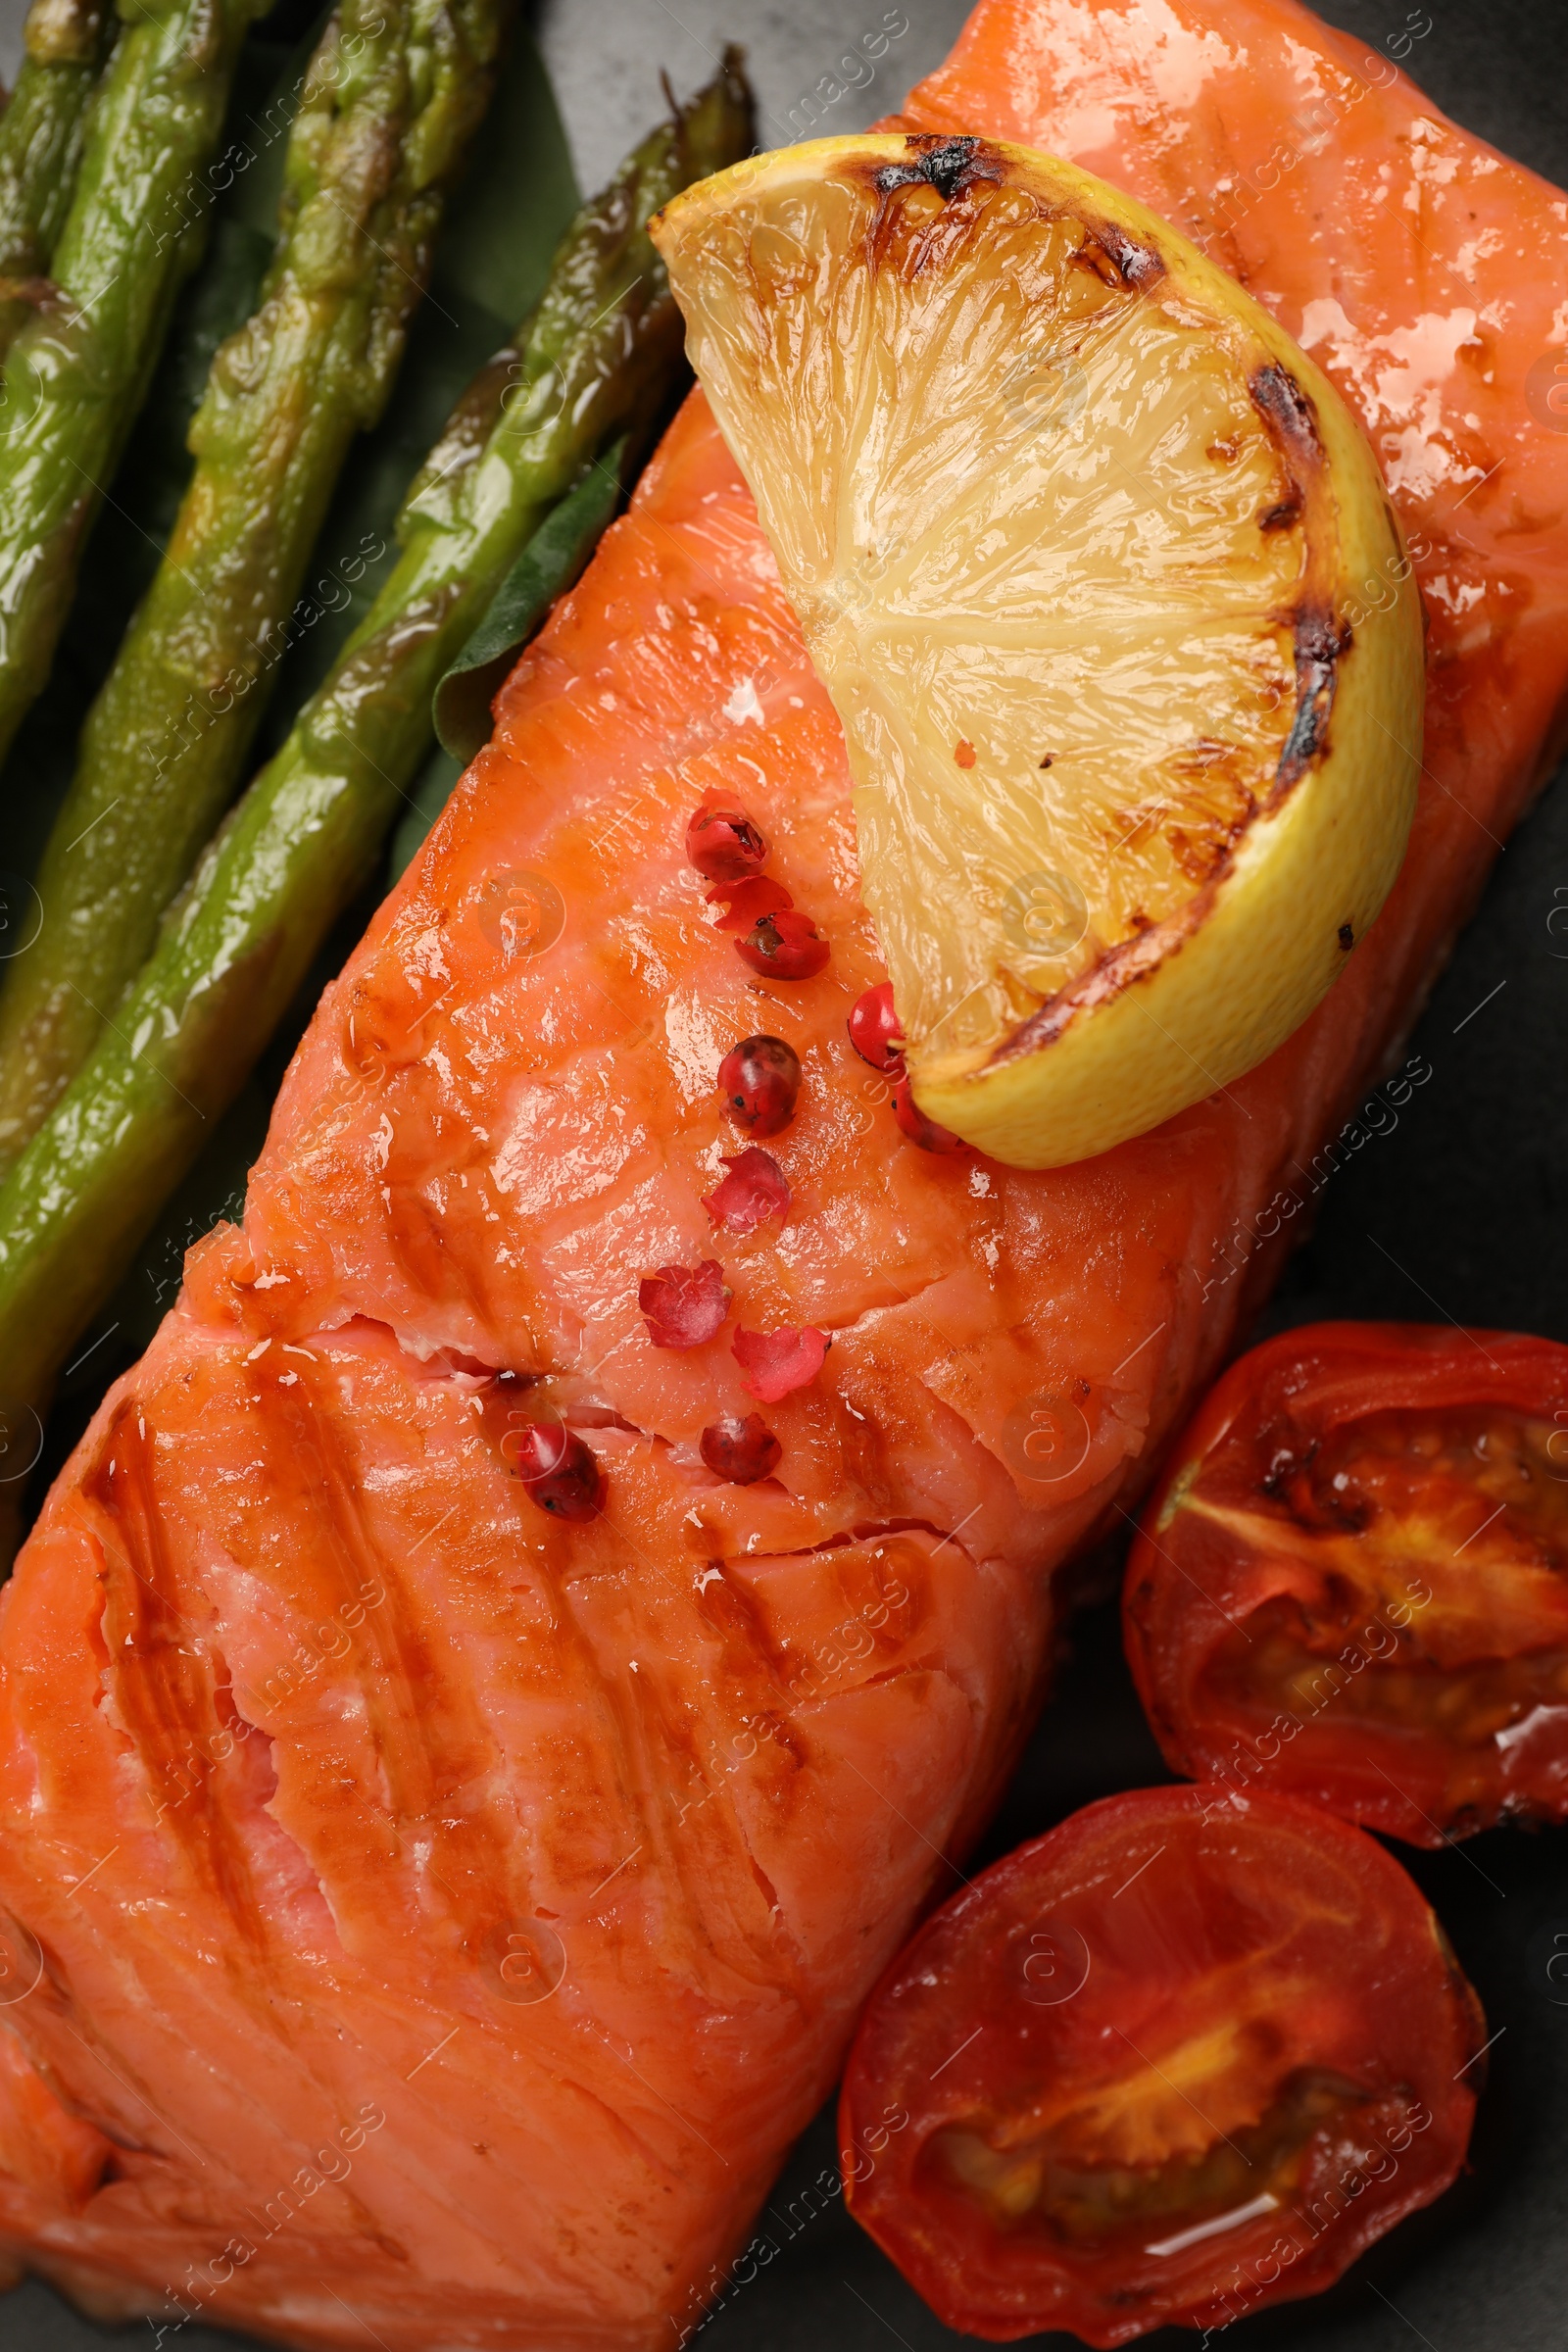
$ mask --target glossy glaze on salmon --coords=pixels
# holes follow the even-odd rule
[[[795,2133],[829,2089],[858,2005],[997,1794],[1038,1700],[1052,1634],[1054,1570],[1128,1505],[1310,1202],[1313,1155],[1387,1060],[1546,757],[1568,673],[1568,438],[1537,396],[1540,360],[1564,338],[1568,208],[1554,191],[1451,128],[1401,80],[1283,0],[990,1],[904,120],[1054,147],[1204,235],[1189,191],[1239,191],[1210,247],[1310,346],[1365,418],[1415,545],[1430,625],[1431,694],[1422,807],[1402,880],[1322,1009],[1265,1067],[1159,1131],[1087,1166],[1028,1176],[907,1143],[844,1033],[848,1007],[881,968],[858,900],[843,748],[732,463],[694,397],[589,571],[502,694],[497,735],[320,1010],[288,1077],[244,1215],[191,1253],[183,1296],[142,1363],[113,1391],[52,1494],[0,1609],[0,1893],[9,1923],[0,2057],[0,2230],[17,2254],[102,2309],[211,2317],[308,2346],[654,2348],[681,2342]],[[775,844],[771,866],[833,941],[830,969],[791,990],[749,974],[684,860],[687,816],[717,794],[742,800]],[[768,1146],[790,1186],[788,1217],[735,1233],[703,1205],[739,1142],[714,1086],[721,1054],[756,1030],[787,1038],[805,1067],[797,1117]],[[607,1508],[591,1525],[547,1518],[512,1471],[517,1417],[565,1418],[603,1466]],[[653,1346],[639,1282],[711,1257],[732,1294],[722,1332],[689,1350]],[[731,1348],[736,1329],[830,1334],[816,1377],[760,1407]],[[758,1408],[783,1445],[773,1479],[727,1486],[701,1465],[703,1428]]]

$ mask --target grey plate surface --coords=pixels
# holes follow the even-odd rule
[[[1568,1340],[1568,958],[1546,923],[1568,875],[1568,796],[1558,783],[1512,840],[1415,1038],[1436,1073],[1389,1134],[1360,1155],[1330,1186],[1314,1236],[1293,1263],[1266,1321],[1270,1328],[1334,1313],[1510,1325]],[[1402,1855],[1436,1904],[1501,2037],[1494,2048],[1471,2178],[1383,2244],[1327,2297],[1241,2323],[1226,2337],[1235,2352],[1568,2352],[1568,2007],[1554,2006],[1542,1965],[1553,1929],[1568,1932],[1568,1835],[1494,1834],[1435,1857]],[[906,0],[891,11],[863,0],[548,0],[537,23],[585,187],[598,184],[652,117],[661,67],[681,89],[705,77],[725,38],[744,41],[762,106],[765,141],[864,126],[944,57],[966,12],[953,0]],[[704,2330],[708,2352],[930,2352],[973,2341],[943,2329],[819,2182],[836,2179],[831,2131],[824,2117],[801,2143],[762,2220],[778,2252]],[[1446,112],[1561,184],[1568,181],[1568,10],[1535,0],[1437,1],[1431,13],[1378,0],[1338,0],[1323,13],[1376,48],[1422,24],[1405,66]],[[980,1858],[990,1859],[1095,1796],[1164,1777],[1121,1666],[1112,1616],[1101,1610],[1082,1621],[1072,1660]],[[0,2352],[99,2352],[109,2338],[35,2282],[0,2300]],[[908,23],[858,85],[814,121],[802,109],[885,21]],[[237,2339],[194,2326],[165,2339],[179,2352],[231,2352]],[[9,73],[24,8],[0,0],[0,72]],[[1178,2352],[1198,2339],[1170,2330],[1145,2340],[1153,2352]],[[152,2345],[150,2330],[112,2340]],[[1033,2341],[1070,2352],[1070,2337]]]

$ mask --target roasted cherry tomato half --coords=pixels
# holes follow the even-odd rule
[[[1125,1642],[1140,1693],[1170,1766],[1193,1777],[1309,1795],[1347,1818],[1419,1844],[1436,1845],[1506,1818],[1568,1819],[1568,1348],[1530,1338],[1423,1326],[1324,1324],[1285,1333],[1238,1360],[1209,1396],[1178,1446],[1130,1554],[1124,1603]]]
[[[846,2193],[853,2212],[948,2326],[997,2340],[1066,2328],[1093,2346],[1115,2346],[1168,2322],[1203,2328],[1328,2287],[1368,2244],[1450,2184],[1465,2158],[1483,2062],[1482,2013],[1423,1897],[1396,1861],[1367,1835],[1300,1801],[1180,1786],[1104,1798],[991,1868],[930,1919],[880,1983],[852,2050],[839,2110]],[[869,2120],[904,2111],[909,2119],[871,2165],[858,2159]]]

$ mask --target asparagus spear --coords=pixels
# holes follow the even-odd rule
[[[751,145],[751,101],[733,52],[717,79],[634,153],[609,189],[583,209],[560,247],[545,295],[515,354],[485,371],[412,488],[399,521],[402,556],[341,659],[204,856],[152,955],[84,1066],[0,1189],[0,1367],[11,1397],[42,1406],[65,1351],[119,1280],[161,1202],[196,1155],[208,1123],[233,1100],[336,916],[363,882],[431,743],[430,698],[537,527],[625,420],[661,405],[681,350],[679,319],[644,224],[683,185],[739,158]]]
[[[219,350],[189,439],[197,461],[165,558],[83,727],[77,768],[35,877],[44,918],[36,948],[15,963],[0,1005],[0,1174],[8,1167],[84,1058],[122,991],[150,953],[159,922],[232,795],[286,640],[284,630],[348,447],[380,414],[401,355],[407,322],[422,289],[445,196],[491,92],[499,41],[513,0],[346,0],[317,48],[287,150],[279,246],[254,317]]]
[[[116,27],[106,0],[33,0],[24,25],[24,52],[18,78],[0,122],[0,279],[26,282],[45,273],[72,198],[82,145],[87,104]],[[7,346],[31,308],[30,295],[39,289],[0,301],[0,351]]]
[[[126,24],[94,99],[74,193],[51,259],[54,295],[16,336],[0,381],[0,759],[45,678],[73,589],[82,540],[146,385],[179,285],[199,257],[206,217],[205,171],[216,147],[243,33],[267,0],[122,0]]]

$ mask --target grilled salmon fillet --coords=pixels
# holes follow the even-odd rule
[[[1057,1568],[1129,1506],[1311,1206],[1315,1154],[1387,1061],[1551,750],[1568,668],[1568,433],[1550,406],[1550,359],[1567,332],[1568,207],[1559,193],[1446,122],[1396,72],[1279,0],[984,0],[949,65],[909,98],[905,127],[1021,138],[1117,180],[1209,246],[1321,361],[1364,420],[1412,543],[1429,621],[1430,694],[1421,809],[1399,885],[1318,1014],[1248,1079],[1098,1162],[1033,1175],[915,1149],[846,1039],[846,1013],[882,965],[859,901],[844,747],[732,461],[694,395],[594,563],[500,695],[496,735],[320,1009],[288,1076],[243,1215],[191,1252],[182,1297],[141,1363],[115,1387],[52,1493],[0,1609],[0,2238],[97,2311],[217,2319],[302,2346],[629,2352],[680,2343],[836,2067],[860,2002],[996,1797],[1042,1694]],[[773,841],[772,867],[832,942],[828,970],[791,989],[749,972],[684,858],[687,817],[712,797],[739,798]],[[788,1213],[739,1233],[704,1205],[740,1143],[715,1086],[722,1054],[757,1031],[786,1039],[804,1070],[796,1117],[767,1143],[789,1188]],[[514,1474],[518,1416],[564,1421],[598,1458],[606,1507],[584,1524],[548,1517]],[[718,1335],[684,1349],[654,1345],[640,1283],[709,1259],[731,1294]],[[829,1337],[821,1368],[770,1402],[732,1349],[736,1330]],[[743,1488],[703,1467],[702,1430],[756,1410],[782,1446],[774,1475]]]

